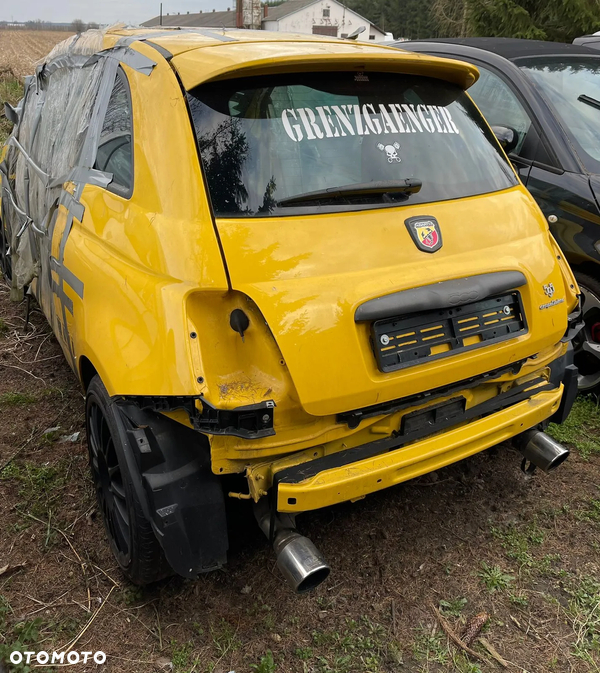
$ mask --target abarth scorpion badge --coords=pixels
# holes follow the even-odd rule
[[[413,240],[418,248],[422,251],[432,253],[438,250],[442,247],[442,237],[440,228],[438,222],[434,217],[426,216],[422,216],[405,219],[405,224]]]

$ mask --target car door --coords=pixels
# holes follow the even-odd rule
[[[531,115],[517,94],[502,77],[478,61],[477,66],[480,72],[480,76],[477,82],[469,89],[469,93],[491,126],[500,126],[513,129],[517,135],[517,143],[513,150],[509,153],[509,157],[524,184],[527,183],[531,166],[535,158],[536,149],[535,129]]]
[[[589,219],[598,220],[597,210],[591,194],[586,176],[572,168],[565,170],[561,164],[556,145],[550,142],[546,133],[548,120],[540,118],[521,86],[498,69],[477,59],[464,59],[476,65],[480,72],[480,78],[468,91],[491,126],[503,126],[512,128],[517,132],[518,140],[516,147],[508,154],[521,179],[537,202],[548,221],[550,229],[570,263],[575,265],[583,261],[598,259],[598,253],[593,247],[594,238],[587,235]],[[583,237],[580,232],[587,232]]]
[[[518,143],[509,156],[520,176],[547,218],[552,232],[569,260],[575,263],[582,255],[593,256],[598,254],[592,250],[582,251],[580,239],[575,240],[575,234],[580,231],[589,215],[587,211],[593,212],[596,217],[595,204],[590,203],[590,193],[587,177],[580,173],[563,170],[543,132],[541,122],[526,105],[525,98],[499,74],[481,63],[477,63],[481,77],[470,89],[471,95],[491,125],[507,126],[516,129],[519,138]]]

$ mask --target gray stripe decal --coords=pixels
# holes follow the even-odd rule
[[[58,276],[70,285],[70,286],[80,298],[83,298],[84,286],[82,281],[78,278],[66,266],[61,265],[54,257],[50,257],[50,262],[52,270],[56,272]]]
[[[202,35],[208,37],[218,40],[222,42],[236,42],[240,40],[223,34],[220,34],[215,31],[208,30],[202,29],[195,29],[195,30],[188,31],[192,33],[197,33]]]
[[[73,303],[71,299],[66,295],[64,291],[56,281],[52,278],[52,290],[60,299],[64,309],[65,307],[73,316]],[[61,328],[61,332],[65,341],[68,343],[71,341],[65,337],[66,327],[66,321],[62,323],[58,323]],[[64,325],[64,331],[63,328],[63,323]]]
[[[114,60],[125,63],[130,67],[143,74],[149,76],[156,65],[156,62],[141,53],[134,50],[127,46],[116,46],[109,50],[102,51],[89,57],[84,67],[94,64],[103,58]]]
[[[93,169],[89,169],[82,166],[76,166],[69,174],[53,179],[47,187],[52,188],[63,185],[68,182],[83,182],[92,185],[103,187],[109,186],[113,179],[113,174],[100,171]]]
[[[150,46],[163,56],[165,60],[169,61],[173,58],[173,54],[163,47],[149,40],[145,40],[144,43]]]
[[[75,200],[73,196],[68,192],[63,190],[59,200],[59,204],[64,206],[75,218],[81,222],[83,218],[85,210],[84,206],[79,201]]]

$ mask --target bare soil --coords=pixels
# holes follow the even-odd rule
[[[2,29],[0,33],[0,75],[11,75],[19,79],[34,72],[36,62],[49,53],[56,44],[73,34],[67,31],[21,30]]]
[[[516,451],[502,445],[444,470],[360,501],[301,516],[298,527],[320,547],[333,568],[329,580],[310,595],[295,596],[280,578],[272,552],[255,525],[247,503],[231,502],[229,565],[194,582],[176,577],[142,590],[125,582],[110,554],[89,479],[81,391],[41,313],[34,307],[29,328],[24,326],[25,304],[9,304],[7,286],[0,285],[0,651],[6,659],[13,649],[59,650],[74,640],[73,650],[107,652],[107,665],[77,665],[74,670],[101,670],[128,673],[159,670],[191,671],[282,672],[492,671],[503,668],[477,639],[472,646],[482,660],[468,656],[449,639],[433,609],[439,608],[458,637],[472,617],[483,611],[490,616],[483,635],[512,671],[599,671],[600,584],[598,580],[600,456],[592,451],[586,460],[575,452],[556,474],[527,477],[520,470]]]

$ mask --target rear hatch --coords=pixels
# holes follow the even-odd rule
[[[327,415],[367,406],[456,382],[526,358],[556,343],[564,335],[567,319],[561,275],[539,210],[518,180],[483,119],[459,85],[429,76],[353,68],[346,63],[339,71],[265,74],[205,83],[190,89],[188,98],[209,193],[232,287],[248,295],[261,311],[283,355],[304,409],[313,415]],[[469,283],[444,306],[414,306],[409,316],[387,313],[364,321],[357,310],[370,300],[413,288],[495,272],[512,272],[512,284],[489,287],[492,303],[480,305],[475,301],[488,298],[469,291]],[[457,316],[447,312],[461,305],[465,319],[477,321],[476,336],[466,341],[446,338]],[[394,348],[404,351],[391,363],[385,353]],[[412,356],[405,348],[415,346]]]

